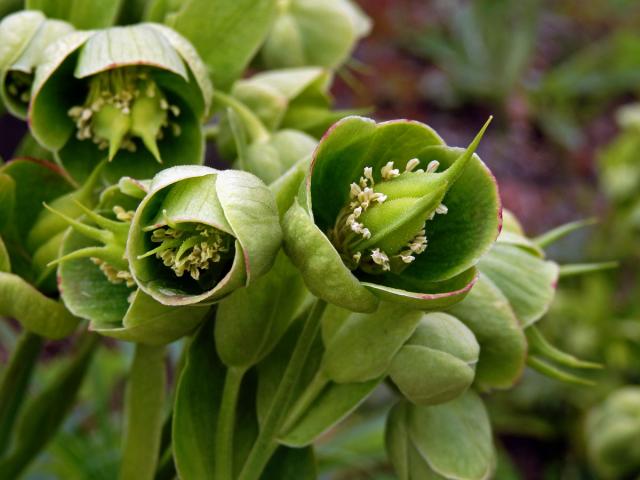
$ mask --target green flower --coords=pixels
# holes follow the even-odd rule
[[[31,131],[39,142],[54,152],[64,167],[78,180],[86,177],[99,160],[106,158],[111,162],[105,171],[112,182],[126,175],[142,178],[148,177],[162,168],[176,163],[187,164],[202,163],[203,143],[200,123],[208,113],[212,90],[205,67],[193,48],[185,39],[167,27],[154,24],[139,25],[86,32],[75,32],[65,36],[49,47],[46,53],[46,61],[37,68],[29,111]]]
[[[498,234],[500,223],[500,204],[495,180],[484,164],[473,154],[486,125],[467,150],[447,147],[433,130],[421,123],[401,120],[378,124],[363,117],[347,117],[333,126],[320,142],[300,194],[284,218],[285,250],[301,271],[311,292],[332,303],[356,311],[374,311],[380,297],[388,300],[405,302],[423,309],[440,309],[461,300],[476,280],[475,263],[490,247]]]
[[[142,290],[160,302],[169,305],[181,305],[215,302],[269,270],[281,243],[281,233],[275,201],[269,189],[258,179],[249,173],[231,170],[220,171],[205,167],[192,166],[167,169],[156,176],[135,214],[127,245],[127,254],[134,279]]]
[[[65,21],[47,19],[40,11],[22,11],[5,17],[0,24],[0,96],[9,111],[14,115],[22,119],[26,119],[28,107],[31,97],[31,91],[36,67],[46,59],[44,52],[47,46],[58,38],[72,31],[73,27]]]
[[[194,330],[207,313],[208,308],[199,306],[177,307],[162,305],[139,289],[132,276],[126,254],[126,244],[134,212],[149,187],[149,183],[123,178],[118,185],[110,187],[103,191],[98,205],[94,211],[81,207],[84,215],[77,219],[72,218],[57,210],[51,209],[52,213],[72,227],[64,236],[60,250],[60,257],[53,263],[58,265],[58,284],[64,304],[75,316],[89,320],[91,329],[103,335],[125,340],[154,345],[169,343]]]
[[[587,443],[589,457],[602,478],[609,479],[624,478],[628,475],[636,474],[640,468],[640,388],[633,386],[628,386],[613,393],[600,405],[593,409],[589,414],[586,425]]]
[[[269,69],[312,65],[336,68],[347,59],[358,40],[369,33],[371,26],[369,18],[350,0],[329,0],[320,2],[313,0],[283,0],[278,2],[279,13],[262,48],[261,57],[263,64]]]

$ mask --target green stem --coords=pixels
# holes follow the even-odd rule
[[[259,433],[239,476],[239,480],[258,480],[266,465],[278,446],[276,438],[281,428],[287,409],[292,400],[291,396],[301,374],[314,341],[320,329],[320,320],[327,304],[322,299],[317,299],[305,322],[303,329],[298,338],[293,352],[272,401]]]
[[[44,342],[42,337],[26,330],[21,335],[0,381],[0,457],[9,446],[14,425],[21,406],[24,404],[23,400]]]
[[[323,370],[319,369],[311,382],[296,402],[287,417],[279,433],[285,433],[295,426],[296,422],[300,419],[328,384],[329,380],[324,374]]]
[[[125,425],[123,438],[122,459],[119,478],[123,480],[150,480],[154,478],[160,452],[160,447],[164,417],[166,385],[165,356],[166,346],[149,346],[138,343],[136,350],[125,395]]]
[[[220,409],[218,415],[218,423],[216,431],[215,452],[215,473],[214,477],[219,480],[233,480],[233,452],[234,432],[236,424],[236,409],[242,380],[246,371],[245,367],[235,367],[231,366],[227,370]]]
[[[225,106],[233,109],[242,120],[252,141],[266,140],[270,137],[270,133],[258,117],[244,104],[231,96],[216,90],[213,96],[214,100]]]

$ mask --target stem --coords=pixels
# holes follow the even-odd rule
[[[265,140],[270,137],[270,133],[257,116],[245,105],[230,95],[228,95],[216,90],[213,95],[213,98],[221,104],[234,110],[242,120],[247,130],[252,141]]]
[[[246,368],[232,366],[228,368],[223,389],[221,406],[218,415],[218,423],[216,432],[215,451],[215,473],[214,477],[219,480],[233,480],[233,451],[234,433],[236,422],[236,410],[239,392]]]
[[[316,399],[329,382],[329,380],[325,375],[321,368],[316,374],[311,382],[297,401],[286,418],[282,427],[279,433],[285,433],[295,426],[295,424],[304,414],[310,406]]]
[[[44,342],[43,338],[26,330],[21,334],[15,349],[0,381],[0,457],[4,453],[9,445],[14,424],[20,409],[34,369],[38,359]]]
[[[240,480],[258,480],[266,465],[278,446],[276,438],[281,428],[295,386],[298,381],[313,343],[320,329],[320,320],[327,304],[322,299],[317,299],[306,320],[304,327],[297,340],[294,350],[272,401],[257,438],[242,469],[238,478]]]

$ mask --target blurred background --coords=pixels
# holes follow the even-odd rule
[[[621,263],[617,270],[562,281],[550,313],[538,324],[547,337],[568,352],[605,366],[591,387],[567,385],[528,371],[516,389],[487,396],[501,453],[495,479],[603,479],[586,450],[585,419],[592,407],[620,388],[640,382],[640,148],[640,2],[633,0],[359,0],[360,7],[373,19],[373,32],[358,45],[353,58],[339,73],[333,92],[340,108],[367,107],[378,120],[406,117],[424,122],[435,128],[449,145],[466,146],[490,114],[495,118],[478,151],[497,177],[504,205],[516,214],[531,237],[565,222],[594,217],[599,223],[575,233],[553,246],[548,256],[561,263],[617,259]],[[101,399],[100,405],[84,402],[29,474],[29,478],[115,479],[120,435],[118,430],[123,380],[128,358],[119,351],[103,349],[83,393],[84,398]],[[320,445],[318,455],[326,479],[393,479],[385,460],[382,432],[387,398],[383,392],[366,405],[352,421],[332,434],[332,447]],[[0,118],[0,156],[9,160],[27,128],[20,122],[5,115]],[[54,375],[58,351],[66,349],[64,343],[48,345],[51,367],[40,375]],[[15,331],[0,322],[0,344],[8,345]],[[636,467],[612,478],[639,478],[640,458]],[[640,404],[637,405],[637,441],[640,445]],[[0,345],[0,362],[6,353]]]

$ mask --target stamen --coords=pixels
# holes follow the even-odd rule
[[[413,158],[408,161],[405,168],[405,172],[411,172],[420,164],[420,160],[416,158]]]
[[[436,172],[439,167],[440,163],[436,160],[431,160],[427,166],[426,173],[432,173]]]

